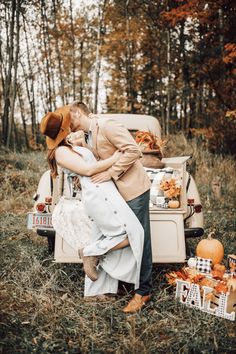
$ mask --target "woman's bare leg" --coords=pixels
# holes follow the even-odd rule
[[[121,242],[112,248],[111,247],[110,251],[115,250],[121,249],[126,247],[129,246],[130,243],[129,242],[128,238],[127,238]]]

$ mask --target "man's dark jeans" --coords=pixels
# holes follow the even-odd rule
[[[140,287],[135,292],[143,296],[147,295],[152,293],[152,252],[151,245],[150,224],[149,209],[149,205],[150,189],[141,195],[127,202],[129,206],[133,211],[139,220],[142,225],[144,229],[144,244],[140,276]]]

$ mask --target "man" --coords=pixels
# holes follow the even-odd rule
[[[120,193],[138,218],[144,229],[144,246],[143,253],[140,276],[140,286],[136,291],[134,296],[122,312],[128,313],[135,312],[141,309],[151,298],[152,286],[151,276],[152,268],[152,258],[149,213],[149,205],[150,181],[140,161],[141,152],[133,138],[127,129],[122,125],[111,119],[97,118],[93,115],[85,104],[81,102],[76,102],[71,105],[70,111],[71,119],[71,131],[83,130],[87,135],[87,141],[88,145],[98,159],[105,159],[111,156],[115,151],[119,150],[123,152],[122,156],[113,166],[106,171],[95,175],[91,177],[94,183],[101,183],[113,179]]]

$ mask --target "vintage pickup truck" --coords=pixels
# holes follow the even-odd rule
[[[145,168],[152,182],[150,202],[150,211],[151,231],[153,258],[153,263],[180,263],[185,261],[188,257],[186,249],[186,238],[202,236],[204,232],[203,225],[203,215],[201,203],[197,187],[193,178],[186,170],[187,162],[190,156],[179,156],[181,157],[162,158],[164,164],[163,168]],[[54,258],[55,262],[77,263],[81,262],[76,251],[67,244],[59,234],[55,234],[51,220],[52,211],[61,195],[68,195],[69,191],[67,183],[67,176],[61,171],[55,181],[52,181],[49,170],[42,175],[38,185],[37,191],[34,197],[34,206],[33,211],[28,213],[27,218],[27,227],[36,231],[38,235],[48,237],[49,251],[54,252]],[[103,114],[99,116],[112,118],[120,122],[133,134],[138,131],[148,131],[160,138],[161,134],[160,124],[156,118],[146,115],[124,114]],[[159,197],[157,191],[161,179],[166,179],[171,178],[177,175],[180,185],[181,192],[179,197],[180,205],[176,208],[170,208],[165,202],[162,206],[159,202],[164,199]]]

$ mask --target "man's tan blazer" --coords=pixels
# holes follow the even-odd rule
[[[139,160],[142,155],[141,151],[129,131],[120,123],[111,119],[97,118],[92,118],[91,124],[92,138],[92,150],[96,158],[105,159],[113,155],[116,150],[123,152],[121,157],[109,170],[114,181],[120,193],[126,201],[132,200],[133,199],[150,189],[151,184],[149,178],[144,169],[143,166]]]

